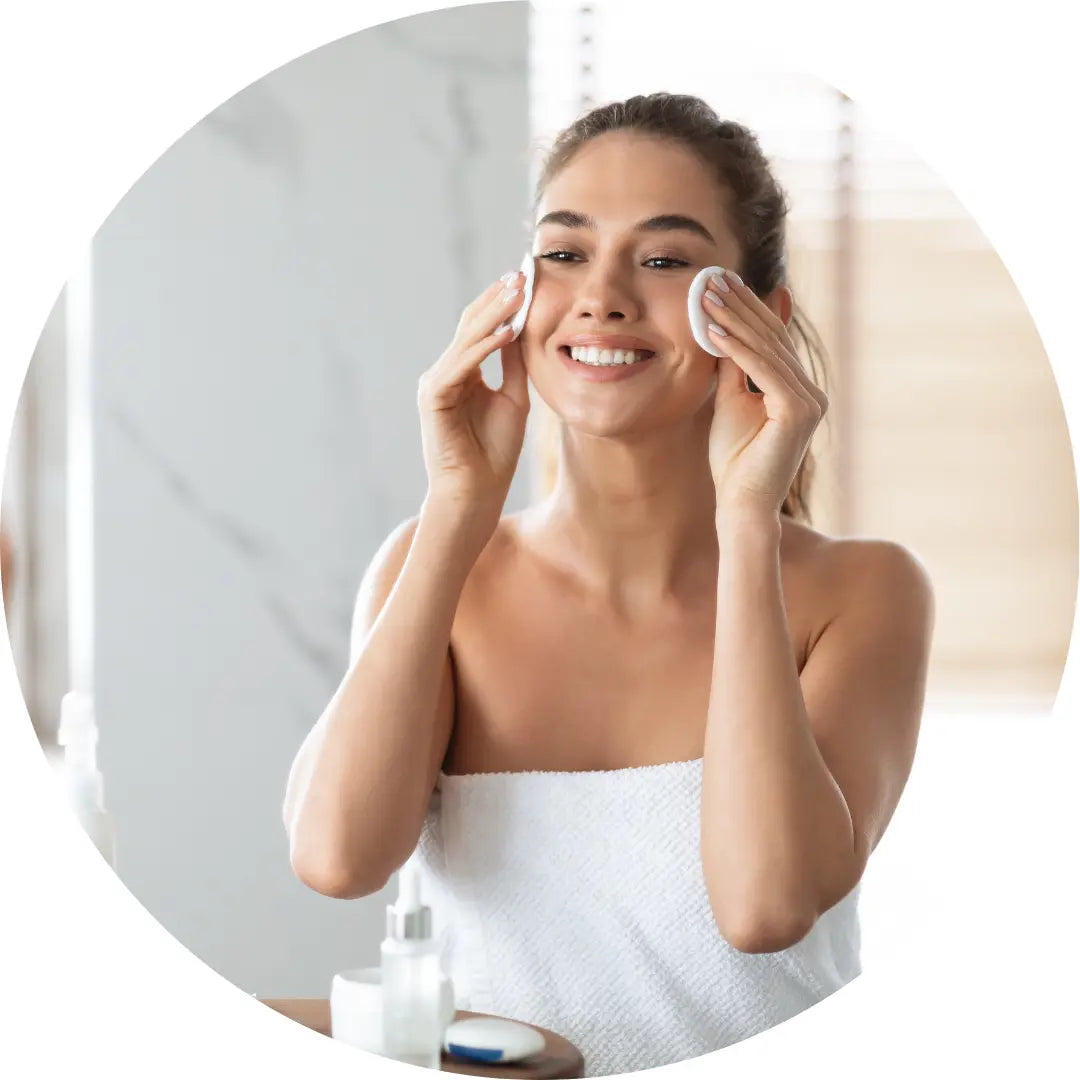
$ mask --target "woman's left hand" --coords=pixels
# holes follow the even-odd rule
[[[828,407],[828,397],[804,372],[785,324],[730,270],[724,276],[729,292],[711,282],[702,301],[705,312],[726,334],[708,330],[711,342],[728,355],[717,359],[718,381],[709,441],[710,464],[717,491],[717,507],[748,504],[778,512],[790,489],[816,429]],[[747,388],[746,376],[762,391],[756,394]],[[709,291],[721,298],[722,307],[712,302]]]

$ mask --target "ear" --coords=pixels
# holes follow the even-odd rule
[[[786,327],[789,325],[793,311],[793,295],[787,287],[782,285],[777,287],[762,300],[781,320]]]

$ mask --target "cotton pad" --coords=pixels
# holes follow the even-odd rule
[[[544,1036],[534,1028],[518,1022],[496,1017],[476,1017],[454,1022],[447,1027],[444,1038],[444,1047],[449,1053],[476,1061],[489,1063],[520,1061],[540,1052],[545,1046]]]
[[[718,266],[709,266],[701,270],[692,281],[688,293],[688,315],[693,336],[700,347],[711,355],[717,357],[724,355],[708,337],[707,330],[710,319],[702,304],[702,298],[709,285],[709,280],[712,274],[722,275],[725,268]],[[760,388],[746,375],[746,385],[749,392],[761,394]]]
[[[701,270],[694,278],[689,288],[688,301],[688,312],[690,324],[694,338],[701,348],[713,356],[719,357],[723,354],[709,338],[707,332],[707,327],[710,321],[709,317],[702,305],[702,298],[709,285],[709,279],[712,274],[724,274],[724,268],[719,266],[708,266]]]
[[[511,340],[516,340],[523,328],[532,297],[535,274],[535,259],[531,252],[527,252],[519,268],[525,277],[522,287],[523,291],[523,299],[520,306],[510,322],[512,333]]]

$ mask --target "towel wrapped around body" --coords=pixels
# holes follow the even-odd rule
[[[544,1026],[569,1038],[582,1051],[588,1077],[635,1071],[706,1054],[772,1027],[826,997],[859,974],[858,886],[819,919],[807,937],[791,948],[768,954],[744,954],[725,942],[712,916],[701,866],[699,842],[702,759],[657,765],[596,771],[440,774],[412,861],[420,872],[424,897],[442,942],[444,968],[453,979],[457,1006]]]

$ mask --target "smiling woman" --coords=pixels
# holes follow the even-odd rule
[[[713,252],[712,260],[742,272],[750,290],[781,316],[802,344],[814,382],[827,386],[821,341],[795,303],[788,287],[785,237],[786,201],[754,134],[741,125],[722,121],[698,98],[652,95],[606,106],[583,117],[558,137],[540,176],[534,213],[544,209],[535,226],[541,245],[539,259],[569,264],[587,261],[574,244],[596,243],[605,230],[602,220],[560,197],[562,187],[579,174],[565,166],[591,156],[595,162],[592,172],[608,190],[623,177],[631,177],[645,206],[694,205],[696,211],[655,213],[631,224],[626,234],[636,245],[630,254],[642,267],[677,283],[683,306],[688,282],[703,265],[701,252]],[[786,514],[809,521],[807,493],[815,469],[811,453],[805,454],[781,506]],[[643,147],[660,164],[648,181],[636,172]],[[721,307],[722,283],[708,294],[706,313],[711,319]],[[713,318],[713,342],[722,354],[725,331]],[[597,198],[605,206],[605,193],[583,190],[580,199]],[[750,391],[757,389],[748,371],[743,373]]]
[[[557,140],[536,193],[532,299],[519,337],[505,323],[522,306],[521,275],[506,274],[465,309],[451,345],[420,380],[419,405],[429,492],[419,513],[391,533],[369,567],[356,602],[350,668],[293,762],[284,809],[294,871],[315,890],[344,898],[375,892],[412,856],[445,930],[445,958],[462,1007],[537,1023],[569,1036],[583,1051],[589,1076],[653,1067],[717,1049],[785,1020],[860,973],[857,898],[861,874],[895,809],[914,757],[933,623],[933,594],[925,571],[907,550],[889,541],[827,537],[804,522],[810,442],[829,405],[826,391],[801,360],[789,327],[808,345],[785,274],[784,200],[750,131],[719,119],[700,99],[658,93],[604,106],[584,116]],[[517,515],[502,514],[525,434],[530,382],[559,420],[559,477],[549,496]],[[703,275],[711,352],[700,345],[687,318],[689,288]],[[504,382],[492,391],[479,375],[480,362],[500,348]]]

